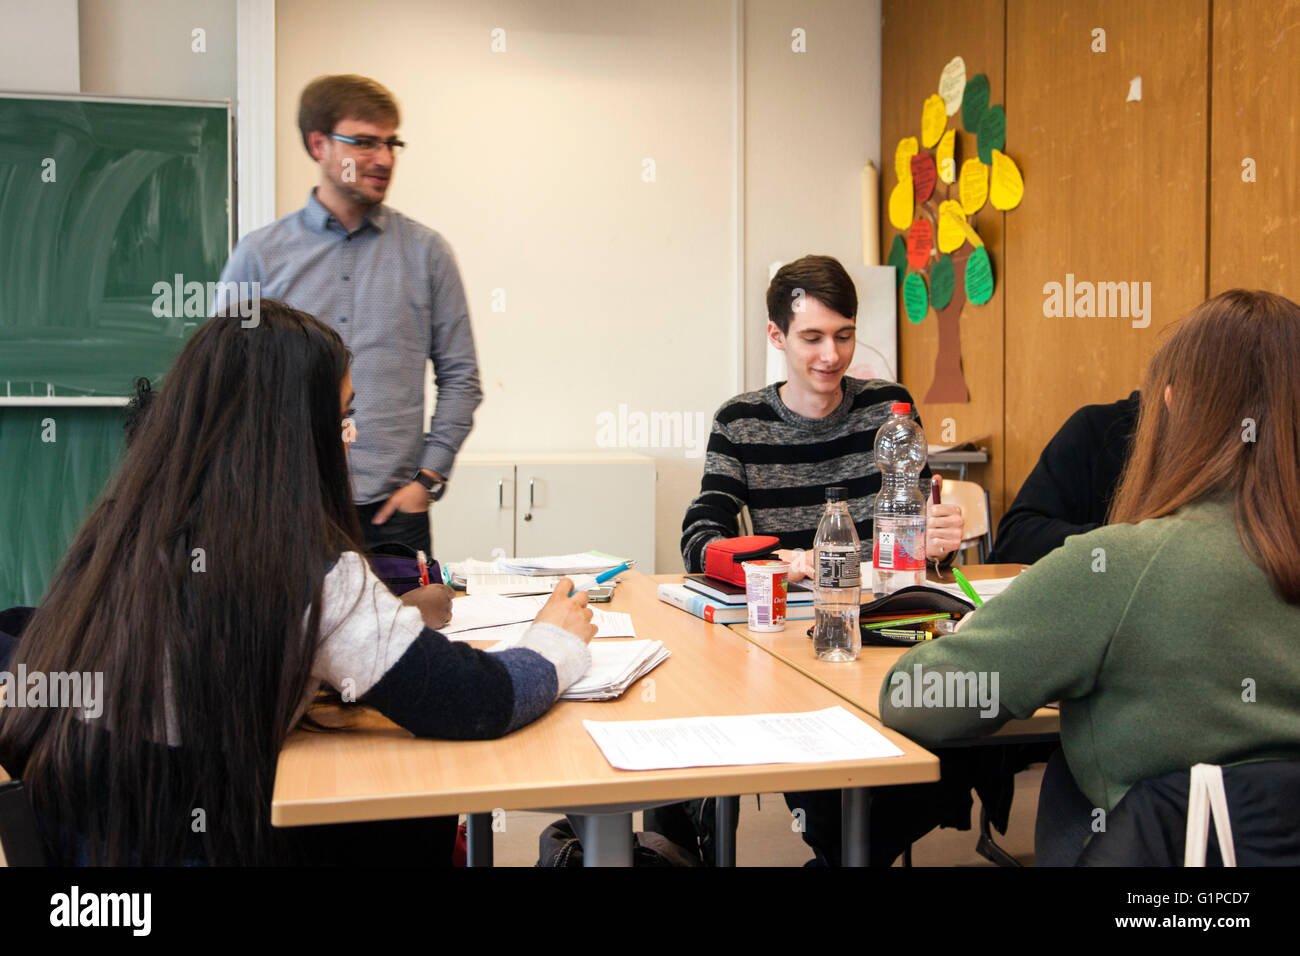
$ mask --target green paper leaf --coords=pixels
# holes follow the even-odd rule
[[[991,265],[986,248],[981,246],[976,248],[966,262],[964,281],[967,300],[976,305],[983,305],[991,299],[994,289],[994,280]]]
[[[902,286],[907,266],[906,245],[901,235],[895,235],[889,253],[887,264],[896,267],[896,287]]]
[[[992,149],[1003,151],[1005,144],[1006,122],[1004,108],[1000,105],[995,105],[988,109],[980,123],[977,139],[977,150],[980,161],[988,166],[992,166]]]
[[[931,269],[930,278],[930,296],[931,304],[937,312],[948,306],[955,290],[955,269],[950,255],[945,254],[941,256]]]
[[[989,107],[990,93],[989,81],[986,75],[981,73],[969,79],[964,92],[961,110],[963,126],[966,132],[977,135],[981,123]]]
[[[920,323],[924,318],[928,310],[928,294],[924,278],[918,273],[908,274],[904,283],[904,304],[909,319],[914,323]]]

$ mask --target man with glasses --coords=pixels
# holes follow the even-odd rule
[[[338,331],[352,354],[351,372],[356,394],[350,460],[356,501],[368,547],[395,542],[431,554],[428,509],[443,494],[456,454],[472,427],[473,414],[482,397],[475,349],[464,290],[451,247],[441,235],[383,204],[403,142],[396,135],[400,111],[391,93],[377,82],[355,74],[317,77],[301,93],[298,121],[304,147],[320,168],[320,179],[304,207],[242,238],[222,273],[220,290],[229,282],[256,282],[259,297],[278,299],[320,318]],[[432,360],[438,397],[430,428],[425,432],[424,391],[427,358]]]

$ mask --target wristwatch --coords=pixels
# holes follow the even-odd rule
[[[430,501],[437,502],[444,495],[446,488],[446,482],[438,480],[428,475],[422,470],[417,468],[410,480],[417,482],[426,488]]]

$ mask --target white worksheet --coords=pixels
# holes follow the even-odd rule
[[[709,766],[828,762],[901,756],[903,752],[868,724],[837,706],[816,712],[630,721],[582,721],[612,767],[625,770],[647,770]]]

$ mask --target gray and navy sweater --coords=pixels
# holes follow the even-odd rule
[[[325,578],[320,632],[323,637],[313,667],[313,677],[375,709],[418,736],[458,739],[488,739],[498,737],[529,723],[547,711],[565,689],[585,673],[590,665],[589,649],[580,638],[552,624],[533,624],[520,641],[508,649],[481,651],[453,641],[424,625],[419,610],[402,604],[375,575],[360,554],[345,552]],[[298,713],[305,712],[317,690],[312,686]]]
[[[913,402],[903,385],[881,380],[866,381],[845,376],[841,383],[843,401],[822,419],[805,418],[789,409],[779,397],[780,382],[730,399],[716,412],[708,445],[701,491],[688,508],[683,522],[682,553],[687,573],[703,572],[705,547],[712,541],[739,535],[739,510],[748,505],[754,533],[779,537],[781,548],[810,550],[824,509],[826,486],[839,485],[848,488],[848,503],[868,565],[871,559],[874,501],[882,483],[873,453],[877,429],[889,418],[892,402]],[[929,486],[929,467],[922,471],[922,487]],[[913,403],[912,417],[920,422]]]

